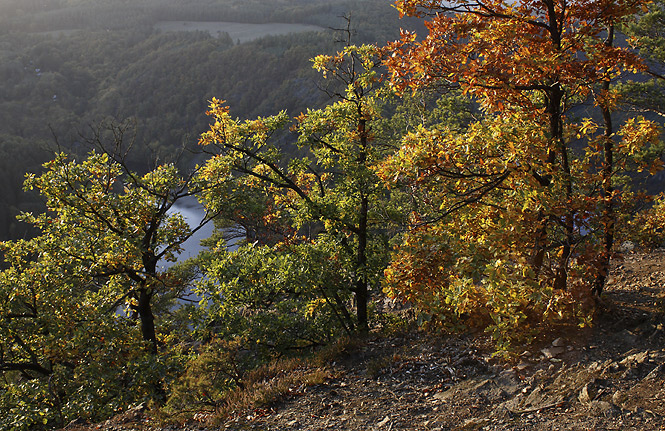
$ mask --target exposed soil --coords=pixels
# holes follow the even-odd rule
[[[449,337],[435,338],[418,333],[398,337],[369,339],[337,362],[329,364],[330,378],[325,384],[308,387],[293,387],[290,396],[267,408],[241,412],[219,426],[205,425],[205,415],[199,415],[200,422],[178,426],[150,427],[147,412],[130,412],[99,425],[69,427],[78,431],[98,429],[119,430],[306,430],[644,430],[665,430],[665,249],[647,254],[628,252],[622,261],[616,261],[593,328],[545,334],[512,362],[491,356],[492,349],[486,339],[475,337]]]

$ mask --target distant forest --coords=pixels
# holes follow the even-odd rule
[[[214,37],[204,32],[159,32],[154,25],[161,21],[225,21],[249,23],[293,23],[317,25],[324,28],[337,28],[347,25],[342,16],[350,16],[356,42],[384,42],[398,38],[400,27],[413,25],[413,21],[400,21],[388,1],[252,0],[0,0],[0,236],[2,240],[19,238],[29,234],[14,218],[20,211],[41,211],[41,204],[37,198],[21,191],[25,172],[37,172],[42,162],[50,158],[59,144],[71,151],[103,122],[130,122],[135,133],[135,147],[141,149],[142,159],[136,161],[138,169],[185,146],[191,149],[210,120],[205,113],[208,101],[213,97],[227,100],[234,116],[245,118],[271,114],[283,109],[294,115],[308,107],[323,106],[329,99],[318,87],[319,75],[311,69],[310,57],[336,50],[335,31],[324,31],[265,37],[239,45],[228,33]],[[196,154],[185,152],[181,163],[194,163]]]

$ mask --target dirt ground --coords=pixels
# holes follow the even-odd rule
[[[509,362],[492,356],[491,346],[483,338],[459,337],[435,338],[417,333],[406,336],[370,339],[335,363],[329,364],[330,378],[324,384],[308,387],[293,387],[290,396],[270,407],[240,413],[218,426],[206,425],[202,414],[198,423],[157,427],[148,425],[147,413],[130,414],[98,425],[74,428],[78,430],[222,430],[586,430],[665,430],[665,249],[647,254],[631,252],[615,264],[593,328],[544,335],[515,359]]]

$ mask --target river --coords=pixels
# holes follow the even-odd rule
[[[190,258],[196,257],[203,248],[200,243],[203,240],[211,236],[214,228],[213,222],[211,221],[195,233],[186,241],[182,245],[183,250],[178,257],[178,261],[181,262]],[[186,202],[185,204],[173,206],[173,212],[181,213],[191,228],[197,227],[203,218],[204,214],[203,208],[195,201],[191,202]]]

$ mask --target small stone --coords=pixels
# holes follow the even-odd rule
[[[377,423],[377,427],[382,427],[387,424],[390,420],[390,416],[386,416],[384,419]]]
[[[578,396],[578,400],[582,403],[584,404],[588,404],[592,399],[589,393],[588,386],[588,384],[583,387]]]
[[[617,405],[619,405],[625,400],[626,396],[622,391],[618,390],[612,395],[612,402]]]
[[[484,418],[470,418],[472,419],[467,419],[464,423],[462,427],[462,429],[473,428],[477,428],[485,424],[490,421],[490,419]]]
[[[563,347],[565,344],[564,340],[561,338],[557,338],[552,342],[552,346],[557,347]]]
[[[544,358],[550,359],[564,352],[565,351],[563,348],[559,347],[552,347],[550,348],[545,348],[541,350],[541,353],[546,357]]]
[[[451,397],[452,395],[452,391],[447,391],[445,392],[439,392],[433,395],[433,398],[441,401],[445,401]]]

